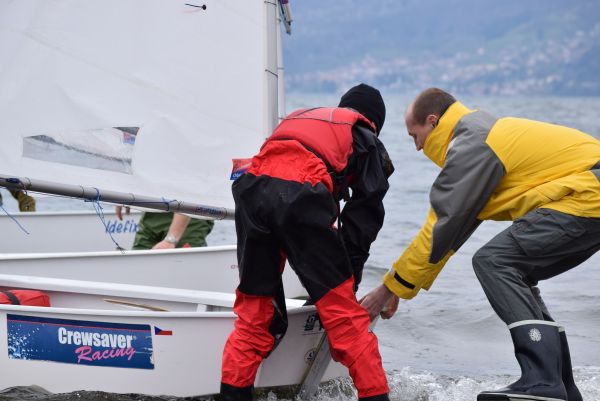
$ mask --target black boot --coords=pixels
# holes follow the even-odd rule
[[[570,353],[566,335],[564,328],[560,327],[559,331],[561,343],[562,355],[562,376],[563,382],[567,391],[568,401],[583,401],[582,396],[577,387],[574,381],[572,369]]]
[[[358,401],[390,401],[389,398],[388,393],[374,396],[358,398]]]
[[[515,350],[515,354],[522,371],[521,378],[513,384],[499,390],[482,392],[477,397],[477,401],[567,401],[567,394],[562,379],[562,362],[561,343],[557,325],[553,322],[532,320],[517,322],[509,326]]]
[[[227,384],[221,382],[220,391],[220,401],[252,401],[253,399],[252,392],[253,386],[243,387],[237,387]]]

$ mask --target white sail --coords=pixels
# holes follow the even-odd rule
[[[230,192],[232,159],[252,157],[277,120],[277,3],[245,0],[203,0],[199,1],[149,0],[20,0],[0,1],[0,174],[66,184],[72,184],[124,193],[231,208],[234,204]]]

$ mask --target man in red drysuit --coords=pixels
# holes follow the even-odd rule
[[[393,168],[386,151],[378,137],[385,119],[385,105],[379,91],[362,83],[350,89],[342,98],[338,107],[305,109],[293,112],[282,121],[252,160],[251,168],[234,182],[232,188],[236,206],[236,224],[240,278],[234,310],[238,317],[224,349],[222,368],[221,395],[225,401],[251,400],[256,373],[261,362],[274,348],[285,332],[287,323],[281,276],[286,257],[315,304],[322,324],[326,330],[333,358],[347,366],[358,392],[359,399],[373,401],[388,400],[388,388],[375,335],[368,330],[370,322],[368,314],[357,302],[355,294],[370,247],[383,223],[384,213],[383,200]],[[347,200],[345,206],[340,213],[339,199]]]

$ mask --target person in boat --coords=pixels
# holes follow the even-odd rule
[[[306,289],[318,312],[321,326],[326,330],[333,358],[348,367],[360,399],[388,400],[388,387],[375,335],[369,331],[369,316],[356,300],[355,291],[361,280],[363,266],[369,255],[369,250],[383,223],[384,215],[383,199],[388,189],[388,178],[393,171],[393,166],[382,143],[378,138],[385,119],[385,104],[378,89],[360,83],[343,95],[338,107],[321,107],[295,111],[283,119],[252,160],[250,169],[233,183],[232,190],[236,206],[235,216],[240,276],[234,308],[237,319],[223,351],[221,394],[224,401],[252,399],[252,386],[261,361],[274,349],[287,329],[286,312],[281,276],[286,258]],[[346,199],[346,205],[340,213],[340,199]]]
[[[174,213],[144,212],[141,217],[132,248],[134,250],[157,249],[169,249],[185,247],[202,247],[207,245],[206,238],[212,230],[214,224],[213,220],[193,219],[186,215]],[[122,220],[122,206],[116,206],[117,219]],[[126,207],[126,212],[128,215],[130,209]]]
[[[24,212],[36,212],[36,203],[34,198],[26,193],[26,191],[20,190],[10,190],[10,192],[13,197],[18,203],[19,211]],[[0,205],[3,205],[2,195],[0,192]]]
[[[473,258],[474,270],[494,311],[508,325],[523,377],[504,389],[480,393],[477,400],[559,400],[582,401],[581,396],[573,380],[570,355],[564,328],[554,321],[543,301],[537,286],[538,281],[554,277],[580,264],[600,249],[600,141],[575,129],[521,118],[497,118],[483,111],[471,110],[440,89],[430,88],[418,95],[405,114],[406,125],[418,151],[422,150],[441,170],[431,189],[429,215],[421,230],[383,279],[383,284],[369,293],[361,302],[373,318],[379,314],[384,318],[391,318],[398,306],[398,298],[411,299],[422,289],[428,289],[451,255],[456,252],[483,220],[506,220],[514,222],[476,252]]]

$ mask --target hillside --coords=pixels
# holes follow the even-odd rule
[[[284,40],[288,89],[300,91],[328,91],[341,89],[357,81],[364,81],[402,92],[413,92],[427,86],[440,86],[456,92],[482,94],[521,94],[600,95],[600,2],[593,0],[507,0],[500,2],[488,0],[377,0],[367,1],[347,0],[291,0],[294,18],[293,34]]]

